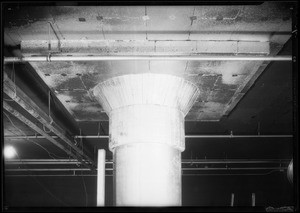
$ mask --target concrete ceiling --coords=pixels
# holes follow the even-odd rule
[[[5,45],[12,46],[20,45],[20,49],[23,56],[44,55],[111,55],[207,55],[234,56],[238,55],[247,56],[275,56],[290,37],[292,17],[290,8],[287,4],[271,2],[266,2],[260,5],[228,6],[100,6],[95,7],[87,6],[26,7],[19,8],[7,8],[4,34]],[[186,117],[187,121],[217,121],[231,112],[269,63],[265,61],[102,61],[100,62],[30,62],[31,65],[53,92],[76,121],[107,121],[108,117],[93,95],[92,90],[98,83],[115,76],[128,74],[149,72],[158,73],[165,73],[182,77],[196,84],[201,92],[199,98]]]

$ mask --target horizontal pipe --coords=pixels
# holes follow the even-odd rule
[[[182,164],[275,164],[273,163],[285,164],[283,163],[289,164],[290,160],[291,159],[253,159],[255,160],[247,159],[182,159]],[[48,165],[55,164],[53,165],[60,164],[78,164],[82,163],[74,159],[26,159],[16,160],[10,159],[12,160],[5,160],[5,164],[10,165],[23,164],[23,163],[32,165],[36,165],[43,164]],[[109,164],[113,164],[113,161],[107,161],[104,163]]]
[[[185,135],[185,138],[293,138],[293,135]],[[20,136],[6,136],[8,135],[4,136],[5,139],[10,140],[27,139],[25,138],[32,139],[44,139],[45,137],[40,135]],[[75,135],[74,138],[79,139],[107,139],[110,137],[107,135],[85,135],[79,136],[81,135]],[[53,138],[57,138],[57,136],[52,136]]]
[[[292,135],[185,135],[185,138],[291,138],[294,136]],[[73,137],[76,138],[83,138],[87,139],[104,138],[109,138],[109,136],[107,135],[99,135],[101,136],[95,135],[89,135],[83,136],[77,135]]]
[[[270,170],[268,169],[273,170],[279,170],[288,169],[284,167],[244,167],[242,168],[182,168],[183,171],[191,171],[191,170],[196,171],[200,171],[217,170]]]
[[[217,56],[219,55],[211,56],[188,56],[184,55],[172,56],[167,55],[155,56],[52,56],[46,55],[48,56],[27,56],[19,58],[20,57],[4,57],[4,63],[30,62],[48,62],[71,61],[118,61],[123,60],[127,61],[160,60],[167,60],[188,61],[225,61],[223,60],[230,61],[292,61],[292,56]]]
[[[90,171],[90,169],[88,168],[25,168],[27,169],[23,168],[19,168],[15,169],[5,169],[6,172],[21,172],[28,171],[45,172],[51,172],[68,171]],[[113,170],[112,168],[106,168],[106,171]],[[95,170],[97,170],[96,168]]]
[[[294,136],[292,135],[186,135],[185,138],[291,138]]]
[[[45,139],[45,137],[41,135],[32,135],[28,136],[4,136],[5,139],[10,140],[26,139]],[[54,139],[60,138],[57,136],[49,136],[52,137]]]
[[[21,164],[32,165],[75,165],[82,164],[82,163],[76,160],[62,160],[60,159],[52,161],[40,160],[36,159],[34,160],[6,160],[5,163],[7,165],[17,165]],[[107,161],[108,165],[110,162],[108,163]],[[111,163],[112,165],[112,162]]]
[[[77,173],[79,174],[5,174],[5,177],[26,177],[30,176],[47,177],[76,177],[74,176],[79,177],[97,177],[97,175],[95,174],[83,174]],[[109,176],[113,177],[113,175],[105,174],[105,176]]]
[[[284,163],[289,163],[290,159],[278,159],[256,160],[246,160],[228,159],[224,160],[224,159],[217,160],[209,159],[210,160],[204,159],[196,159],[194,160],[182,160],[182,164],[265,164]]]
[[[10,169],[6,168],[5,171],[8,172],[21,172],[28,171],[43,172],[52,172],[71,171],[90,171],[90,169],[86,168],[25,168],[27,169],[22,168]],[[183,171],[201,171],[220,170],[281,170],[288,169],[285,167],[245,167],[241,168],[182,168]],[[113,171],[113,168],[105,168],[105,171]]]
[[[95,177],[98,175],[94,174],[84,174],[80,173],[70,174],[44,174],[46,173],[40,174],[42,173],[36,174],[25,174],[12,173],[8,174],[5,174],[6,177],[26,177],[30,176],[49,177]],[[260,173],[262,172],[256,173],[251,173],[249,174],[245,173],[235,174],[237,173],[232,174],[224,173],[214,173],[198,174],[194,174],[182,173],[182,176],[226,176],[231,175],[240,176],[251,175],[251,176],[255,175],[259,176],[260,175],[265,175],[273,173],[275,171],[270,171],[272,172],[264,173]],[[115,175],[111,174],[105,174],[106,177],[112,177]],[[281,171],[279,170],[274,170],[277,171]]]

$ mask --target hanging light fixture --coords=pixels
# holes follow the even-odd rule
[[[5,146],[4,151],[4,157],[8,159],[14,158],[16,155],[16,151],[14,147],[12,146]]]

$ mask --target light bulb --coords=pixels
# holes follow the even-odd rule
[[[5,158],[12,158],[16,155],[16,151],[14,147],[10,146],[6,146],[4,149],[4,154]]]

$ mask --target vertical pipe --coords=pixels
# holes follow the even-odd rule
[[[113,206],[116,206],[116,171],[115,160],[115,156],[113,153]]]
[[[255,204],[255,193],[252,193],[252,205],[254,208]]]
[[[104,206],[105,202],[105,150],[101,149],[99,149],[98,152],[98,162],[97,179],[97,206]]]
[[[289,164],[288,166],[287,173],[287,177],[290,183],[293,184],[293,159],[292,159]]]
[[[234,205],[234,193],[231,193],[231,205],[229,206],[233,207]]]

